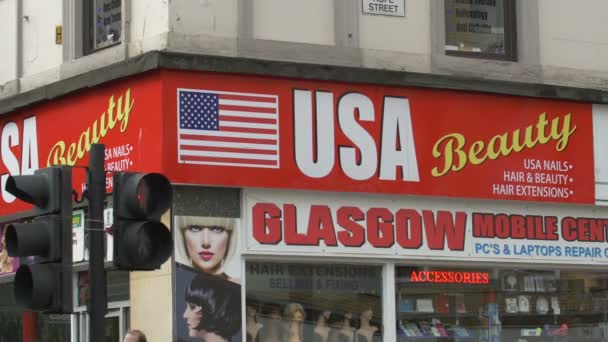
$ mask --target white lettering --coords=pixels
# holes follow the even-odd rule
[[[26,118],[23,123],[23,141],[21,161],[21,175],[29,175],[33,174],[35,170],[39,169],[38,146],[37,139],[36,120],[36,116],[31,116],[33,117]]]
[[[1,152],[2,160],[10,175],[19,175],[20,173],[18,160],[11,149],[13,147],[19,145],[19,130],[17,124],[13,122],[7,122],[2,130],[1,139]],[[1,177],[2,196],[5,203],[11,203],[15,200],[14,196],[5,190],[5,186],[9,175],[4,173]]]
[[[333,94],[329,92],[315,92],[316,106],[315,120],[313,120],[311,91],[303,90],[294,90],[294,123],[295,157],[298,168],[306,175],[313,178],[321,178],[327,176],[333,167],[335,158]],[[316,162],[314,157],[313,140],[313,122],[316,122]]]
[[[396,175],[397,167],[401,165],[403,172],[403,180],[419,182],[419,173],[414,140],[410,109],[409,104],[409,100],[403,98],[387,97],[384,100],[384,110],[383,114],[380,174],[379,178],[383,180],[396,180]]]
[[[351,178],[357,180],[365,180],[370,178],[376,173],[377,161],[377,154],[376,145],[372,136],[363,128],[357,123],[354,113],[357,108],[359,115],[359,120],[364,121],[374,121],[374,111],[373,104],[369,98],[359,93],[351,93],[342,97],[339,103],[338,109],[340,126],[345,135],[359,148],[361,155],[360,161],[357,161],[357,153],[356,148],[350,147],[340,147],[339,149],[341,166],[345,174]]]

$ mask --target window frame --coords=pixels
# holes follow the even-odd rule
[[[119,7],[121,16],[120,23],[120,37],[118,41],[106,44],[102,46],[96,47],[95,40],[95,25],[94,14],[95,2],[98,0],[86,0],[82,2],[82,55],[84,56],[122,44],[124,37],[125,28],[123,23],[125,15],[124,0],[118,0],[121,2]]]
[[[516,0],[504,0],[503,15],[504,13],[504,39],[505,53],[501,55],[492,53],[466,51],[450,50],[446,50],[447,42],[447,35],[446,30],[448,17],[447,16],[447,0],[444,0],[444,18],[443,25],[444,37],[443,48],[445,55],[450,56],[472,58],[493,60],[517,62],[518,61],[517,40],[517,29]]]

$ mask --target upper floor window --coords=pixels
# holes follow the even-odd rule
[[[446,33],[445,50],[447,55],[515,61],[517,59],[516,42],[515,0],[445,0],[445,29]]]
[[[121,43],[122,31],[122,0],[88,0],[83,3],[85,38],[84,36],[85,44],[84,49],[86,54],[111,46]]]

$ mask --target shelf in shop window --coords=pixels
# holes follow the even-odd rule
[[[413,311],[411,312],[398,312],[397,314],[401,317],[410,317],[415,318],[416,316],[421,317],[426,317],[424,318],[430,317],[430,318],[434,317],[441,318],[449,317],[458,318],[476,318],[480,315],[470,312],[460,313],[451,312],[447,313],[433,312],[419,312]]]
[[[423,336],[399,336],[399,341],[406,340],[420,340],[439,339],[443,340],[450,339],[472,339],[475,337],[473,336]]]
[[[499,316],[502,317],[523,317],[521,318],[528,317],[547,317],[564,316],[568,314],[559,313],[561,314],[549,313],[544,314],[536,313],[527,313],[523,312],[521,313],[500,313]]]

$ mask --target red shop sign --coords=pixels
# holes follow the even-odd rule
[[[421,195],[594,204],[594,172],[591,104],[443,90],[218,74],[167,71],[163,73],[165,108],[165,169],[175,182],[245,187],[263,187],[375,193]]]
[[[34,170],[52,165],[67,165],[74,166],[73,177],[73,187],[80,195],[84,188],[90,148],[91,144],[99,142],[106,146],[105,167],[107,171],[159,171],[161,166],[158,156],[161,152],[161,143],[158,138],[161,134],[162,123],[161,119],[160,78],[158,73],[145,75],[80,92],[55,100],[25,108],[0,118],[0,152],[1,156],[0,169],[1,178],[0,215],[4,215],[30,209],[25,203],[16,199],[3,189],[9,175],[32,174]],[[111,178],[107,178],[108,191],[111,191]]]

